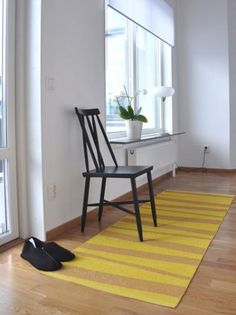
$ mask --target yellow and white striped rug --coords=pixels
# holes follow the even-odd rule
[[[209,194],[175,191],[165,191],[156,196],[156,202],[158,218],[158,227],[153,227],[149,202],[142,205],[141,212],[144,238],[144,242],[139,242],[135,220],[133,216],[128,215],[102,232],[92,238],[74,251],[77,256],[75,260],[64,264],[64,268],[56,272],[45,273],[53,277],[106,292],[165,306],[176,307],[183,296],[207,249],[223,220],[226,213],[234,199],[234,195],[225,195]]]

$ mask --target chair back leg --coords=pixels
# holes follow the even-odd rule
[[[147,172],[148,185],[150,198],[151,208],[153,220],[154,226],[157,227],[157,219],[155,203],[154,195],[153,191],[152,178],[151,172]]]
[[[104,177],[103,176],[102,181],[101,187],[100,198],[99,210],[98,215],[98,221],[100,221],[102,217],[103,209],[104,198],[105,192],[106,182],[106,178]]]
[[[90,178],[91,177],[87,177],[86,176],[85,181],[84,195],[83,204],[82,216],[81,227],[81,232],[84,232],[86,222],[87,212],[88,198],[89,194]]]
[[[131,184],[133,196],[134,206],[135,214],[136,218],[136,222],[139,236],[139,238],[141,242],[143,241],[143,237],[142,228],[140,212],[139,208],[139,204],[137,191],[135,178],[131,178]]]

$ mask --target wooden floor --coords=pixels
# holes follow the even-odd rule
[[[36,315],[46,314],[65,315],[74,314],[85,315],[134,315],[138,314],[147,315],[157,314],[162,315],[170,315],[174,314],[191,315],[236,314],[236,201],[229,211],[221,227],[206,254],[184,297],[176,309],[172,309],[109,294],[50,278],[41,274],[18,256],[23,245],[18,245],[12,249],[0,254],[0,315],[27,315],[31,314]],[[165,189],[171,189],[230,194],[236,194],[236,174],[221,174],[190,172],[178,172],[176,177],[167,179],[155,186],[155,193]],[[119,210],[112,210],[104,214],[102,227],[95,221],[87,223],[85,236],[81,236],[78,229],[74,229],[57,239],[58,243],[70,249],[74,248],[98,232],[118,219],[123,215]]]

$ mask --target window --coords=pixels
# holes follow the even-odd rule
[[[164,85],[172,85],[171,46],[165,43],[152,34],[111,8],[107,6],[106,17],[106,110],[107,132],[121,135],[125,130],[125,121],[120,118],[116,96],[119,96],[124,90],[124,85],[127,89],[130,96],[136,96],[132,105],[136,108],[142,107],[142,114],[148,118],[148,123],[143,123],[143,133],[163,132],[167,128],[173,125],[168,122],[172,116],[169,109],[166,114],[161,104],[161,100],[154,94],[153,90],[155,86]]]

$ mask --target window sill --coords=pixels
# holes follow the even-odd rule
[[[144,144],[148,144],[148,142],[153,143],[162,141],[166,141],[171,140],[171,137],[185,134],[185,132],[173,132],[171,133],[158,133],[142,135],[141,139],[137,140],[130,140],[125,137],[120,138],[112,139],[109,140],[110,144],[115,145],[131,145]]]

